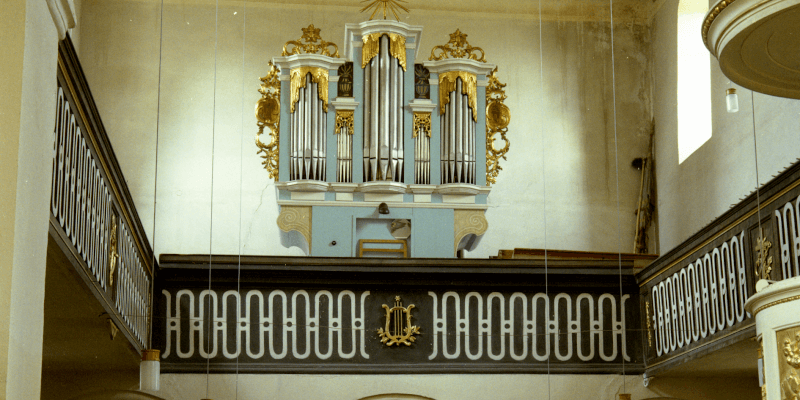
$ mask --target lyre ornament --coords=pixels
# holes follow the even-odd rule
[[[381,338],[381,342],[388,346],[404,344],[409,347],[417,338],[412,335],[420,333],[420,328],[416,326],[411,326],[411,311],[415,306],[412,304],[407,307],[403,307],[400,296],[395,296],[395,307],[390,307],[384,304],[382,307],[386,310],[386,317],[385,328],[379,328],[378,333]],[[403,321],[405,321],[405,326],[403,327]]]

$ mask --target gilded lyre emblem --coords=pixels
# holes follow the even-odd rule
[[[765,238],[762,230],[757,240],[756,248],[757,256],[755,270],[756,278],[770,280],[773,261],[773,258],[769,254],[772,244]]]
[[[487,141],[486,145],[487,153],[486,163],[487,165],[486,176],[487,186],[496,182],[496,178],[502,168],[499,164],[501,158],[505,160],[511,144],[506,136],[508,130],[507,128],[510,122],[510,110],[505,106],[504,101],[507,97],[504,89],[506,85],[501,83],[497,78],[497,69],[496,67],[488,77],[489,82],[486,88],[486,117]],[[502,141],[503,145],[499,150],[495,146],[495,141]]]
[[[402,302],[400,297],[396,295],[394,307],[390,307],[384,304],[383,307],[386,311],[386,319],[385,328],[379,328],[378,332],[381,339],[381,343],[385,343],[388,346],[404,344],[409,347],[416,339],[413,335],[419,333],[420,328],[416,326],[411,326],[411,309],[416,307],[412,304],[407,307],[403,307]],[[403,326],[403,320],[405,320],[405,326]]]
[[[257,154],[262,154],[264,168],[268,171],[269,177],[278,180],[279,137],[280,113],[280,92],[279,69],[270,61],[268,65],[271,67],[270,72],[265,76],[260,79],[261,85],[258,91],[262,96],[258,101],[255,108],[255,113],[257,120],[258,132],[255,139],[256,145],[259,149]],[[271,139],[267,145],[260,140],[266,126],[270,129],[269,135]]]
[[[114,285],[114,280],[117,263],[119,256],[118,250],[117,227],[116,216],[112,214],[111,217],[111,225],[109,241],[109,251],[108,255],[109,261],[109,267],[108,284],[109,288],[113,289]]]
[[[429,60],[441,60],[447,58],[466,58],[486,63],[484,51],[480,48],[471,46],[466,39],[467,34],[461,33],[459,28],[454,33],[450,34],[450,41],[444,45],[435,46],[432,50]],[[480,56],[476,53],[480,51]]]
[[[283,48],[282,56],[286,56],[304,53],[309,54],[319,54],[335,58],[339,57],[337,45],[323,40],[319,34],[321,30],[312,24],[305,28],[301,28],[303,33],[300,40],[293,40],[286,42]],[[300,42],[305,41],[305,43]]]

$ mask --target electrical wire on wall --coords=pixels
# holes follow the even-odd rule
[[[238,247],[237,274],[237,298],[241,299],[241,268],[242,246],[242,216],[243,194],[243,182],[244,146],[243,146],[245,134],[245,82],[247,82],[245,72],[247,19],[247,1],[245,0],[243,4],[242,41],[242,84],[241,103],[240,107],[241,111],[241,126],[240,151],[240,171],[239,210]],[[236,365],[235,399],[238,400],[239,376],[239,362],[240,352],[237,352]]]
[[[212,131],[211,142],[212,146],[211,157],[210,206],[209,250],[208,273],[208,283],[207,308],[209,315],[208,321],[213,321],[211,306],[212,259],[213,249],[213,217],[214,169],[215,140],[216,126],[216,99],[217,77],[217,60],[218,46],[219,0],[215,1],[215,23],[214,46],[214,56],[213,89],[212,93],[213,97],[212,106]],[[206,399],[209,399],[210,375],[210,356],[206,360]],[[212,323],[206,323],[206,337],[210,338],[211,327]],[[207,346],[211,345],[209,339],[202,345]],[[209,354],[209,348],[206,346],[206,354]]]
[[[539,42],[540,64],[540,109],[539,126],[540,130],[542,173],[543,216],[544,238],[544,258],[545,280],[545,297],[549,300],[548,264],[547,249],[547,216],[546,171],[544,129],[544,86],[543,65],[544,61],[543,52],[543,39],[542,35],[543,31],[542,22],[542,0],[539,0],[538,4],[539,18]],[[550,383],[550,359],[548,356],[547,361],[547,389],[548,399],[550,399]]]

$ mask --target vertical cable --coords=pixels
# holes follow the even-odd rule
[[[153,310],[156,256],[156,228],[157,196],[158,163],[160,108],[160,103],[161,95],[160,95],[162,71],[163,43],[163,19],[164,1],[161,0],[160,17],[160,31],[159,54],[157,90],[157,97],[156,134],[155,153],[154,186],[152,242],[152,261],[151,265],[149,317],[150,316],[148,348],[153,349],[152,339],[154,322],[153,317],[154,312]]]
[[[548,271],[547,246],[547,212],[546,207],[547,203],[546,188],[546,173],[544,129],[543,123],[544,119],[544,104],[545,106],[544,91],[543,62],[543,40],[542,35],[543,31],[542,24],[542,0],[539,0],[538,4],[539,16],[539,35],[540,57],[540,115],[539,119],[540,129],[540,146],[542,153],[541,161],[542,167],[543,220],[544,222],[544,257],[545,279],[545,298],[550,302],[549,292]],[[548,356],[547,361],[547,383],[548,399],[550,399],[551,392],[550,387],[550,348],[548,344],[547,352]],[[548,327],[550,315],[547,314],[545,323]],[[549,335],[548,329],[545,329],[545,335]],[[536,350],[532,348],[532,353]]]
[[[239,299],[239,315],[237,315],[237,321],[241,314],[241,310],[243,306],[240,289],[241,275],[241,262],[242,244],[241,240],[242,220],[242,210],[243,196],[242,192],[243,184],[243,139],[245,132],[245,114],[244,110],[245,98],[245,78],[246,42],[246,22],[247,0],[245,0],[243,7],[242,62],[242,93],[240,110],[242,110],[241,121],[242,136],[240,138],[240,182],[239,225],[239,236],[238,240],[239,246],[239,250],[237,270],[237,292]],[[236,360],[236,372],[235,399],[238,399],[238,391],[239,359],[241,352],[241,345],[239,343]],[[240,341],[241,337],[237,326],[236,335],[236,342]],[[250,321],[246,321],[246,328],[250,330]]]
[[[616,193],[617,223],[618,261],[619,289],[620,295],[619,299],[620,303],[620,317],[623,322],[625,319],[625,315],[621,313],[623,297],[622,278],[621,245],[621,229],[620,206],[619,181],[619,172],[617,128],[616,91],[615,76],[614,36],[613,4],[613,0],[609,0],[610,18],[611,59],[612,85],[612,99],[614,130],[614,142]],[[625,343],[623,339],[627,335],[622,335],[620,341],[622,342],[620,347],[622,363],[622,367],[623,393],[626,393],[625,366]]]
[[[205,345],[208,346],[212,340],[210,334],[211,330],[211,326],[214,322],[213,317],[214,314],[211,309],[211,282],[213,239],[213,210],[214,176],[214,159],[215,137],[216,107],[217,52],[218,48],[218,14],[219,0],[216,0],[215,7],[215,31],[214,54],[214,72],[212,98],[212,133],[211,166],[210,214],[209,245],[208,287],[207,298],[207,308],[209,315],[206,326],[207,333]],[[208,348],[206,346],[206,398],[210,397],[209,396],[210,356]]]
[[[763,232],[761,226],[761,217],[760,194],[760,184],[758,167],[757,146],[756,123],[755,119],[754,98],[754,93],[751,89],[751,99],[752,121],[753,129],[754,151],[755,166],[756,180],[756,187],[757,213],[759,233],[759,237],[763,244]]]

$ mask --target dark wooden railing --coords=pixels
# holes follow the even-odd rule
[[[100,302],[115,324],[138,351],[149,346],[149,334],[154,261],[152,252],[88,86],[70,38],[68,37],[59,44],[57,79],[57,102],[54,140],[50,234],[75,267],[78,273]]]
[[[800,266],[800,162],[790,167],[761,188],[758,196],[753,193],[676,248],[659,258],[637,275],[640,289],[642,324],[646,328],[645,355],[648,375],[655,375],[674,366],[755,335],[754,319],[743,308],[748,297],[754,294],[754,286],[757,279],[780,280],[798,275]]]

